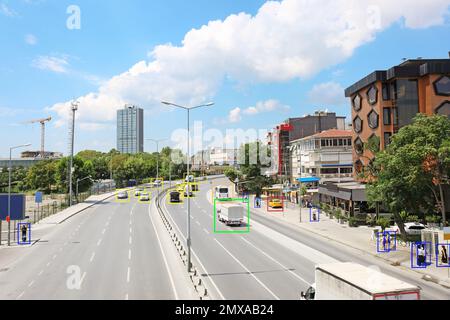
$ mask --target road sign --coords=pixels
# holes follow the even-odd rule
[[[450,227],[445,227],[444,230],[444,240],[449,241],[450,241]]]
[[[43,197],[42,192],[36,192],[35,195],[35,203],[42,203]]]
[[[10,221],[20,221],[25,219],[26,203],[26,196],[23,194],[11,194],[11,208],[10,213],[11,211]],[[6,220],[8,213],[8,194],[0,194],[0,220]]]

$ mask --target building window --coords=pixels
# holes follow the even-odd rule
[[[362,173],[363,167],[363,163],[359,160],[358,159],[355,163],[355,172],[358,174]]]
[[[359,116],[355,118],[353,122],[354,126],[354,131],[357,133],[361,133],[362,131],[363,122]]]
[[[384,135],[384,148],[386,149],[389,145],[391,143],[392,133],[388,132],[385,132]]]
[[[436,114],[445,115],[449,118],[450,118],[450,101],[446,101],[438,107],[436,109]]]
[[[361,96],[358,93],[353,99],[352,104],[353,102],[353,107],[356,112],[359,112],[361,110],[362,106]]]
[[[418,84],[418,81],[415,79],[401,79],[396,81],[396,106],[397,118],[399,127],[403,127],[412,123],[414,119],[419,112]]]
[[[383,121],[384,125],[391,125],[392,123],[392,115],[391,108],[384,108],[383,111]]]
[[[446,76],[443,76],[434,83],[434,85],[435,91],[437,95],[450,96],[450,77]]]
[[[363,154],[364,150],[364,144],[362,140],[359,137],[355,140],[354,144],[356,153],[359,154]]]
[[[378,153],[380,150],[381,143],[380,139],[377,135],[373,134],[368,140],[368,148],[371,152],[376,153]]]
[[[368,115],[368,124],[370,128],[374,129],[378,128],[379,124],[379,116],[373,109]]]
[[[390,100],[390,88],[389,84],[385,83],[382,86],[382,90],[383,100],[385,101]]]
[[[372,86],[367,92],[367,96],[369,104],[373,105],[377,103],[378,99],[378,91],[376,87],[374,86]]]

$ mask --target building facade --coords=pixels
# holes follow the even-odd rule
[[[386,71],[376,71],[346,89],[345,96],[351,99],[353,129],[353,158],[356,175],[373,160],[374,154],[363,146],[367,144],[377,146],[379,150],[384,150],[390,142],[392,135],[398,132],[400,128],[412,123],[413,119],[418,113],[431,114],[441,114],[450,117],[450,59],[418,59],[407,61]]]
[[[290,149],[292,169],[291,183],[296,184],[300,178],[319,178],[321,182],[330,181],[334,181],[338,182],[347,181],[353,177],[352,140],[352,132],[348,130],[342,130],[332,129],[301,139],[295,140],[290,143]]]
[[[271,168],[265,173],[268,175],[274,176],[277,175],[288,181],[292,175],[290,151],[289,146],[292,141],[304,138],[326,130],[333,129],[345,130],[346,125],[344,120],[347,118],[337,116],[336,113],[318,111],[313,114],[298,118],[290,118],[272,130],[272,131],[268,136],[268,143],[271,149]]]
[[[144,152],[144,110],[135,106],[130,105],[126,105],[123,109],[117,111],[117,148],[119,152],[127,154],[135,154]]]

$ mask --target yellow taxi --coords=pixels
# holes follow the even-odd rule
[[[274,208],[283,208],[283,202],[279,199],[273,199],[269,201],[269,207]]]

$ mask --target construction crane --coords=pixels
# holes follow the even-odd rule
[[[49,117],[44,119],[39,119],[26,122],[30,124],[39,123],[41,124],[41,148],[40,155],[43,160],[45,157],[45,127],[46,123],[51,121],[53,117]]]

